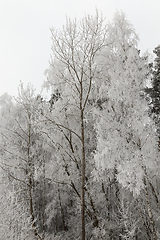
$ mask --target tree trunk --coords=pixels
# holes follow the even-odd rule
[[[143,182],[144,180],[144,184],[145,190],[146,198],[148,209],[148,213],[149,217],[152,230],[153,235],[153,239],[156,240],[157,240],[157,236],[156,232],[155,225],[152,212],[151,209],[151,207],[149,199],[148,191],[147,186],[146,179],[144,176]]]
[[[81,110],[81,130],[82,146],[82,155],[81,172],[81,233],[82,231],[81,239],[84,240],[85,240],[85,188],[84,190],[85,184],[85,152],[84,135],[84,126],[83,119],[84,121],[83,116],[83,110]]]
[[[58,189],[59,203],[62,217],[63,230],[66,231],[66,229],[65,218],[62,204],[61,199],[60,191],[59,187],[59,183],[58,185]]]

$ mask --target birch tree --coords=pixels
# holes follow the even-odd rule
[[[153,171],[157,165],[157,150],[155,129],[153,123],[150,119],[147,112],[148,108],[147,104],[143,96],[143,90],[145,86],[147,73],[148,69],[146,67],[147,65],[145,61],[139,54],[137,47],[137,37],[131,25],[126,20],[124,14],[116,14],[113,25],[111,25],[111,30],[115,38],[109,56],[106,55],[106,65],[110,64],[111,68],[108,68],[108,81],[104,82],[99,91],[100,96],[105,96],[107,100],[103,105],[103,109],[101,112],[96,110],[95,113],[97,120],[98,147],[95,155],[95,159],[100,169],[113,169],[116,163],[119,170],[119,180],[124,186],[128,186],[133,192],[139,192],[143,184],[143,178],[144,172],[142,166]]]
[[[94,87],[93,80],[94,82],[97,69],[96,59],[103,49],[109,43],[106,41],[107,33],[107,29],[104,23],[103,17],[98,15],[98,11],[95,17],[89,16],[84,17],[81,21],[67,19],[66,24],[61,31],[57,31],[52,28],[51,31],[53,45],[52,46],[52,59],[50,63],[50,68],[46,72],[47,79],[46,86],[51,87],[53,94],[58,89],[60,96],[59,100],[55,103],[51,114],[46,115],[46,120],[52,124],[63,140],[63,141],[58,142],[58,147],[64,159],[71,158],[73,163],[81,167],[80,178],[81,176],[81,224],[82,240],[85,240],[85,198],[86,164],[86,134],[85,129],[88,112],[88,101],[91,95],[91,92]],[[65,148],[62,146],[62,142],[65,142]]]
[[[14,204],[13,208],[18,210],[18,208],[21,209],[21,213],[19,213],[27,218],[23,221],[29,221],[31,228],[27,229],[30,233],[32,228],[32,235],[37,239],[43,239],[38,233],[38,227],[36,223],[37,218],[35,204],[36,201],[35,196],[35,171],[41,163],[39,162],[43,162],[43,156],[42,158],[43,151],[37,143],[39,139],[39,134],[36,127],[38,115],[36,113],[38,110],[38,105],[39,103],[34,94],[34,89],[29,85],[25,90],[22,83],[19,88],[19,95],[14,103],[5,105],[4,103],[1,109],[1,159],[0,166],[6,175],[6,183],[8,177],[9,181],[8,186],[13,196],[12,200]],[[17,218],[18,225],[21,226],[21,224]]]
[[[129,189],[135,197],[139,195],[141,190],[144,189],[148,206],[148,211],[150,218],[150,222],[154,239],[157,239],[149,198],[146,186],[146,179],[148,175],[152,178],[156,176],[159,171],[157,139],[154,122],[148,117],[148,107],[144,97],[144,91],[148,73],[147,63],[145,58],[141,57],[137,49],[138,39],[136,34],[131,24],[126,19],[124,13],[116,13],[114,20],[110,27],[111,32],[114,39],[113,44],[108,55],[106,53],[106,69],[108,65],[107,73],[108,77],[99,90],[100,97],[104,96],[108,100],[102,104],[102,111],[95,109],[95,118],[98,120],[95,126],[97,130],[97,138],[98,142],[95,157],[95,161],[97,165],[99,178],[104,180],[106,177],[107,170],[113,170],[116,166],[117,172],[117,179],[122,186]]]

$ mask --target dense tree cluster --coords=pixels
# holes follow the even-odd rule
[[[150,63],[150,72],[152,73],[151,76],[151,81],[152,85],[151,87],[147,87],[145,90],[146,93],[149,98],[150,114],[151,116],[154,120],[156,124],[157,128],[157,132],[160,137],[160,127],[159,123],[160,111],[160,45],[159,45],[154,49],[153,53],[154,52],[156,56],[154,64],[152,63]]]
[[[25,88],[21,82],[19,89],[19,95],[15,100],[7,94],[0,96],[0,118],[1,122],[0,133],[1,142],[0,153],[0,169],[1,173],[0,190],[0,239],[29,240],[67,240],[71,239],[80,240],[123,240],[131,239],[142,240],[158,240],[160,236],[160,229],[159,174],[160,170],[158,141],[159,97],[159,67],[160,47],[154,49],[157,55],[155,67],[150,65],[146,56],[141,56],[137,47],[138,38],[133,27],[127,20],[123,12],[116,12],[112,23],[106,23],[102,16],[97,11],[95,16],[86,16],[79,21],[67,19],[64,27],[58,31],[51,29],[52,43],[52,56],[49,67],[45,72],[46,78],[44,86],[52,92],[49,100],[44,99],[41,95],[36,95],[34,90],[30,84]],[[146,89],[146,82],[152,78],[152,88]],[[150,113],[151,105],[154,116]],[[147,103],[146,92],[149,93]]]

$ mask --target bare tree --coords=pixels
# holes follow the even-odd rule
[[[1,124],[0,134],[3,139],[3,143],[1,145],[1,150],[3,154],[0,164],[0,168],[3,169],[6,174],[10,180],[11,186],[13,186],[13,195],[15,199],[15,205],[21,203],[22,203],[23,208],[25,216],[28,216],[33,234],[36,239],[43,239],[39,234],[37,229],[35,209],[35,200],[34,185],[35,171],[36,165],[41,156],[40,151],[39,152],[39,159],[35,159],[37,158],[35,148],[36,150],[36,142],[38,139],[38,134],[36,131],[36,113],[35,109],[38,107],[38,102],[34,94],[34,89],[29,85],[25,90],[21,84],[19,90],[19,95],[14,106],[12,106],[12,112],[10,112],[10,115],[4,115],[2,119],[4,124]],[[17,220],[18,224],[21,225]]]
[[[104,26],[104,18],[97,13],[95,17],[89,16],[84,17],[79,23],[76,19],[72,21],[67,19],[66,24],[61,31],[56,31],[51,28],[52,39],[53,43],[52,48],[52,60],[50,63],[50,69],[46,71],[47,80],[46,84],[49,84],[52,88],[53,93],[59,91],[59,100],[55,102],[55,107],[49,115],[46,115],[46,119],[51,122],[64,137],[69,150],[66,150],[76,164],[80,164],[81,168],[81,224],[82,240],[85,240],[85,195],[86,161],[86,149],[85,128],[85,124],[87,120],[88,110],[88,101],[95,86],[95,77],[98,71],[98,65],[96,60],[101,51],[107,44],[106,40],[107,30],[106,26]],[[77,144],[79,149],[77,156],[76,154]],[[59,142],[58,147],[62,149]]]

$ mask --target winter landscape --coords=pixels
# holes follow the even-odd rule
[[[160,240],[160,126],[159,122],[160,114],[160,45],[155,46],[153,59],[149,53],[142,53],[138,46],[139,40],[136,30],[123,11],[116,11],[111,21],[107,21],[101,11],[96,9],[94,15],[86,14],[81,18],[73,18],[67,17],[64,25],[60,28],[51,27],[50,34],[52,42],[48,67],[45,71],[45,78],[41,88],[49,94],[45,97],[41,91],[37,92],[32,83],[24,84],[23,80],[19,83],[17,96],[13,96],[8,93],[1,94],[0,101],[0,240],[142,240]]]

